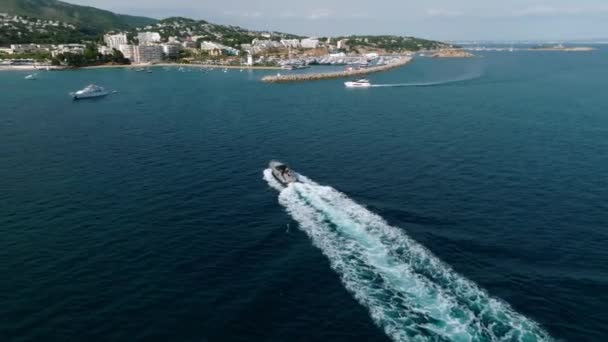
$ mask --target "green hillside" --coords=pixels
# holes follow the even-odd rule
[[[0,0],[0,13],[5,13],[49,20],[56,20],[73,24],[85,35],[97,35],[105,31],[115,29],[127,29],[139,26],[143,26],[155,23],[156,19],[142,17],[116,14],[108,11],[86,6],[75,5],[55,0]]]

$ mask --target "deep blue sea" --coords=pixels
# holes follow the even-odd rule
[[[154,68],[150,74],[120,68],[40,73],[37,81],[24,81],[25,72],[0,72],[0,341],[608,341],[608,48],[586,53],[540,52],[490,52],[473,59],[418,59],[402,68],[369,77],[380,88],[346,89],[340,80],[293,84],[263,84],[258,79],[274,71],[210,71]],[[301,175],[302,182],[281,190],[265,170],[270,159],[286,161]],[[120,92],[106,98],[73,102],[67,94],[92,82]]]

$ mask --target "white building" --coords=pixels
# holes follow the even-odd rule
[[[133,59],[133,53],[134,47],[133,45],[125,44],[121,44],[118,49],[123,55],[124,57],[132,61]]]
[[[103,55],[111,55],[113,52],[113,48],[105,46],[99,46],[98,49],[99,53]]]
[[[157,32],[139,32],[137,36],[140,45],[152,43],[157,43],[161,41],[161,37],[159,33]]]
[[[319,44],[319,40],[316,38],[311,38],[313,37],[310,38],[302,39],[300,43],[302,48],[313,49],[318,48],[320,43]]]
[[[280,49],[284,48],[284,46],[280,41],[264,40],[259,39],[255,38],[257,39],[253,39],[251,45],[250,43],[250,48],[245,47],[243,43],[241,46],[242,49],[250,51],[254,53],[259,53],[267,50],[274,49]]]
[[[177,57],[182,49],[183,48],[181,44],[177,43],[166,43],[161,45],[163,51],[163,55],[166,57],[171,58]]]
[[[122,33],[120,34],[108,34],[104,35],[104,41],[109,48],[112,49],[119,49],[120,45],[126,44],[128,43],[127,36],[126,34]]]
[[[51,52],[52,56],[54,57],[60,54],[70,53],[71,54],[83,54],[86,46],[83,44],[61,44],[63,45],[58,45],[56,49]]]
[[[10,48],[13,52],[14,53],[33,53],[48,52],[54,49],[55,47],[56,46],[45,44],[12,44],[11,43]]]
[[[160,45],[138,45],[133,47],[133,56],[132,61],[137,64],[143,63],[147,63],[158,62],[162,60],[163,56],[163,47]]]
[[[284,47],[289,48],[300,48],[301,46],[300,41],[297,39],[282,39],[280,42]]]
[[[347,49],[348,47],[347,42],[348,44],[348,39],[342,39],[337,42],[337,48],[340,49]]]
[[[204,51],[208,51],[216,49],[221,49],[220,46],[222,45],[213,42],[207,41],[203,41],[200,45],[200,49]]]
[[[184,41],[182,44],[183,47],[185,48],[189,48],[193,49],[197,48],[198,45],[196,41]]]
[[[253,61],[253,56],[252,54],[248,54],[247,59],[246,65],[251,66],[253,66],[254,62]]]
[[[240,51],[234,48],[217,43],[212,42],[208,41],[203,41],[200,46],[201,50],[208,52],[212,55],[226,54],[238,56],[240,52]]]

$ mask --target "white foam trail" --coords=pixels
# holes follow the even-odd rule
[[[468,76],[452,79],[439,81],[427,82],[413,82],[409,83],[391,84],[372,84],[371,87],[427,87],[445,85],[461,82],[472,80],[481,77],[481,74],[475,74],[477,75]]]
[[[279,201],[312,241],[328,258],[333,269],[339,274],[344,285],[362,305],[367,307],[373,320],[395,341],[552,341],[551,337],[534,322],[511,309],[509,305],[491,297],[474,283],[457,274],[429,251],[409,238],[401,229],[388,225],[382,218],[364,208],[333,188],[316,184],[304,176],[300,176],[301,183],[294,183],[280,190]],[[264,177],[272,187],[275,181],[269,170],[264,170]]]
[[[270,169],[266,169],[263,173],[263,177],[268,183],[271,187],[279,191],[282,191],[285,187],[278,181],[272,176],[272,173]]]

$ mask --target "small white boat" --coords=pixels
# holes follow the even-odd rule
[[[366,79],[361,79],[356,81],[346,82],[344,83],[347,88],[367,88],[371,86],[371,83]]]
[[[35,73],[33,74],[28,75],[24,78],[27,80],[36,80],[37,78],[37,74]]]
[[[270,161],[269,166],[275,179],[281,183],[282,185],[287,186],[291,183],[298,182],[298,177],[296,173],[292,170],[285,164],[281,162],[272,160],[274,161]]]
[[[90,98],[103,97],[109,95],[110,93],[114,93],[115,92],[111,92],[100,86],[95,85],[91,84],[86,87],[71,94],[72,95],[74,100],[77,100]]]

